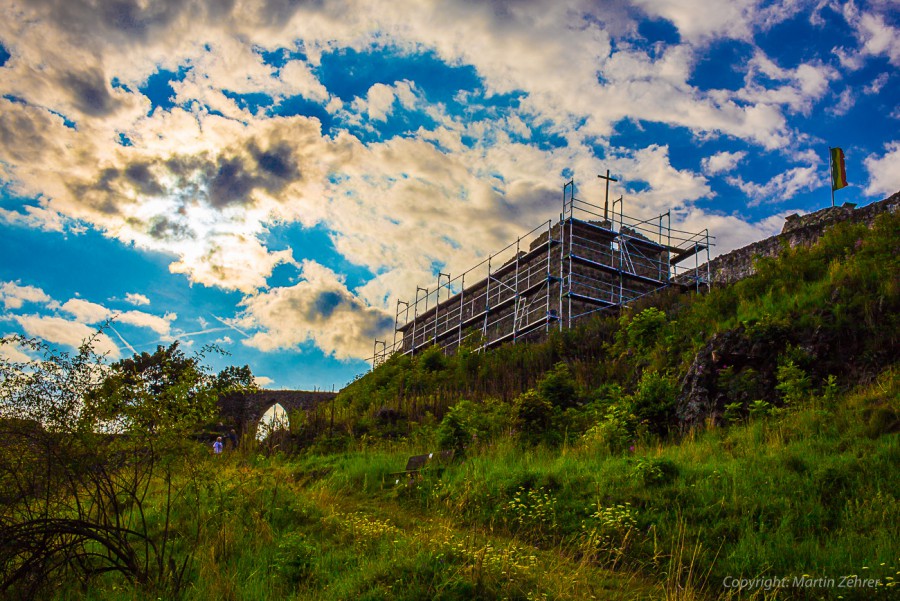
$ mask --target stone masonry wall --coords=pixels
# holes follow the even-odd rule
[[[492,277],[467,286],[463,291],[420,314],[398,330],[402,335],[402,352],[429,346],[435,342],[451,352],[455,350],[460,337],[464,339],[471,332],[481,332],[486,323],[484,344],[494,344],[516,330],[533,324],[544,323],[550,315],[563,319],[587,314],[596,307],[574,299],[560,303],[560,276],[570,275],[566,290],[573,294],[591,297],[611,304],[639,296],[659,286],[641,281],[629,281],[623,286],[618,275],[591,265],[572,261],[571,272],[560,268],[561,258],[572,254],[599,264],[618,268],[622,256],[608,222],[591,224],[576,221],[566,223],[562,233],[560,223],[540,236],[530,245],[529,252],[521,251],[519,256],[492,270]],[[667,270],[659,267],[667,262],[667,255],[637,232],[626,229],[629,262],[627,270],[646,278],[664,281],[668,278]],[[492,307],[486,318],[470,323],[471,318],[484,312],[486,307]],[[548,234],[560,243],[545,251]]]
[[[885,212],[895,213],[900,207],[900,191],[886,199],[859,208],[841,207],[829,207],[803,216],[795,215],[788,216],[781,234],[751,244],[715,258],[709,262],[712,284],[729,284],[753,275],[755,271],[754,261],[759,257],[776,257],[784,247],[810,246],[816,243],[830,226],[845,221],[864,223],[871,227],[876,217]],[[706,273],[706,265],[698,267],[701,275]],[[693,270],[678,277],[693,277]]]

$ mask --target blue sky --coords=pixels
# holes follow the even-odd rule
[[[227,4],[212,0],[95,3],[84,0],[0,1],[0,334],[26,333],[68,350],[107,319],[113,319],[96,344],[113,359],[179,340],[189,350],[215,342],[231,355],[209,359],[213,368],[249,364],[263,385],[274,388],[338,388],[366,369],[374,338],[390,338],[396,300],[414,298],[416,285],[433,285],[438,269],[457,274],[559,212],[564,181],[573,176],[583,199],[600,201],[603,191],[595,175],[609,169],[620,179],[610,193],[624,195],[627,213],[644,218],[672,209],[673,226],[693,231],[709,227],[723,253],[779,231],[785,215],[829,206],[828,146],[844,148],[850,186],[836,193],[837,202],[871,203],[900,190],[900,13],[897,2],[641,0],[622,2],[331,1],[306,5],[277,2]],[[25,359],[22,349],[0,347],[8,358]]]

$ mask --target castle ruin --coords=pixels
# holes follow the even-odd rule
[[[552,328],[564,329],[597,312],[627,305],[634,300],[669,286],[693,287],[708,286],[709,274],[698,268],[700,255],[705,252],[707,265],[712,238],[707,230],[694,233],[672,229],[670,212],[643,221],[623,214],[622,198],[600,207],[577,198],[573,181],[563,187],[563,209],[558,222],[547,221],[457,277],[439,272],[434,288],[418,288],[413,301],[397,301],[394,342],[375,341],[373,367],[394,353],[414,354],[435,345],[452,354],[464,342],[480,351],[508,342],[541,337]],[[693,263],[689,272],[683,270],[684,263]]]

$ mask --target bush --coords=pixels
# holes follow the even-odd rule
[[[782,394],[782,398],[785,404],[791,404],[799,402],[807,398],[809,394],[811,386],[811,380],[809,375],[791,359],[786,359],[777,366],[777,382],[776,389]]]
[[[637,314],[624,327],[624,336],[629,348],[634,349],[639,352],[643,352],[653,347],[656,343],[666,324],[667,320],[665,313],[654,307],[650,307]]]
[[[675,403],[678,391],[677,383],[670,377],[654,371],[643,372],[635,393],[629,397],[631,405],[631,411],[641,422],[645,422],[649,430],[656,434],[666,434],[670,424],[673,420]]]
[[[634,475],[642,481],[646,486],[660,486],[672,483],[676,479],[679,474],[679,469],[675,463],[666,459],[652,459],[640,458],[636,463],[634,469]]]
[[[467,400],[460,401],[448,410],[436,431],[439,446],[443,449],[452,449],[461,452],[472,443],[479,439],[483,441],[490,440],[504,431],[511,429],[513,422],[513,409],[507,404],[495,399],[489,399],[483,403],[477,403]]]
[[[620,453],[632,445],[637,433],[638,419],[621,404],[613,404],[608,409],[602,420],[587,431],[583,437],[584,442],[590,445],[599,445],[606,448],[610,453]]]
[[[425,372],[432,373],[443,370],[446,366],[447,361],[445,356],[441,347],[435,345],[424,350],[418,359],[419,365]]]
[[[555,436],[551,429],[554,412],[554,406],[538,392],[530,390],[517,397],[514,403],[517,424],[521,430],[523,439],[532,443],[537,443],[543,441],[552,441]]]
[[[552,370],[546,373],[537,384],[537,390],[541,397],[546,400],[555,407],[568,408],[576,405],[578,401],[578,396],[576,386],[573,378],[568,366],[564,363],[560,362],[555,365]]]

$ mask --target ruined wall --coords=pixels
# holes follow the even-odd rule
[[[577,318],[597,308],[599,304],[585,302],[577,297],[589,297],[611,305],[618,304],[657,288],[668,279],[668,253],[633,230],[623,230],[624,238],[609,230],[609,222],[568,221],[555,225],[532,242],[527,251],[522,251],[502,265],[491,265],[491,277],[469,284],[463,279],[461,292],[416,316],[397,330],[402,336],[401,352],[428,347],[435,343],[452,352],[469,334],[478,333],[481,344],[494,344],[510,340],[532,327],[537,331],[558,326],[552,323],[559,319]],[[610,268],[620,267],[647,280],[624,278]],[[621,245],[628,251],[623,256]]]
[[[895,213],[900,205],[900,191],[887,199],[858,208],[844,207],[830,207],[803,216],[793,215],[787,217],[782,233],[717,257],[710,262],[711,280],[714,284],[729,284],[743,279],[755,273],[754,261],[760,257],[773,257],[778,255],[784,247],[810,246],[816,243],[830,226],[845,221],[864,223],[871,227],[876,217],[885,212]],[[679,277],[689,277],[693,275],[692,269]],[[705,265],[699,268],[700,273],[705,273]]]

